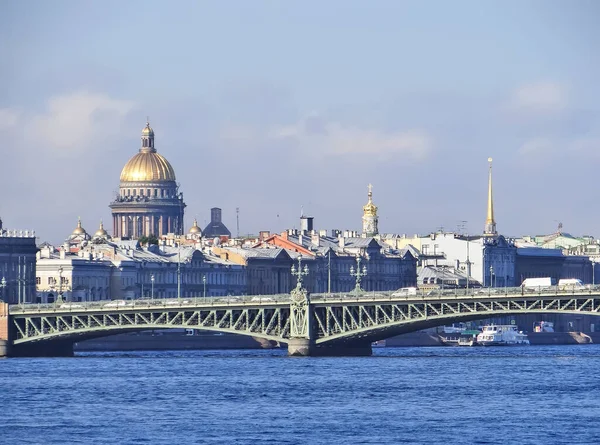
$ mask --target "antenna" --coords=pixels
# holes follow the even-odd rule
[[[239,228],[239,207],[236,207],[236,215],[237,229],[237,233],[236,238],[239,238],[240,235],[238,234],[240,233]]]

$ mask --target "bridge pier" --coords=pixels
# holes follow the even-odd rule
[[[288,356],[311,356],[313,351],[315,347],[312,341],[308,339],[300,338],[291,338],[288,342]]]
[[[315,345],[310,339],[290,339],[288,342],[288,355],[291,356],[334,357],[343,357],[372,356],[372,349],[370,344],[359,344],[355,345],[349,344],[325,345]]]

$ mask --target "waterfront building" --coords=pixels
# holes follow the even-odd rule
[[[151,244],[143,245],[137,240],[126,240],[118,239],[110,241],[99,236],[95,241],[83,245],[76,251],[69,250],[64,245],[58,248],[48,245],[43,245],[38,255],[38,265],[36,278],[38,302],[54,302],[60,293],[64,301],[87,301],[111,299],[164,298],[240,295],[247,293],[245,267],[188,245],[178,245],[174,246]]]
[[[203,236],[207,238],[222,237],[231,238],[231,233],[227,227],[223,224],[222,219],[222,209],[215,207],[211,209],[211,222],[207,225],[203,231]]]
[[[65,301],[90,301],[110,299],[112,295],[112,281],[113,269],[111,261],[98,254],[82,249],[73,252],[64,248],[57,249],[48,244],[43,244],[37,254],[35,281],[37,296],[35,302],[40,303],[53,303],[60,298]]]
[[[289,293],[295,285],[295,281],[291,275],[290,271],[294,260],[288,251],[282,248],[270,248],[266,249],[237,247],[231,246],[217,246],[212,246],[212,253],[224,260],[229,261],[244,267],[246,272],[247,293],[250,295],[263,295]]]
[[[35,241],[35,232],[27,230],[8,230],[3,228],[2,221],[0,218],[0,300],[12,304],[23,302],[30,303],[35,301],[36,253],[37,249]]]
[[[366,268],[366,274],[361,280],[361,287],[367,291],[385,291],[416,285],[416,260],[408,249],[395,250],[373,237],[347,236],[336,231],[331,234],[336,236],[327,236],[325,231],[307,231],[290,229],[284,233],[267,236],[253,248],[265,248],[269,246],[277,246],[285,249],[293,256],[302,255],[311,272],[305,279],[306,288],[311,292],[348,292],[354,289],[356,284],[356,277],[351,274],[351,270],[357,271],[357,258],[362,258],[361,269]]]
[[[110,205],[113,218],[113,237],[135,239],[143,236],[148,237],[152,235],[159,237],[171,233],[178,235],[183,235],[184,207],[183,195],[179,190],[176,180],[175,171],[167,159],[158,153],[155,146],[155,134],[148,122],[141,135],[141,146],[138,153],[131,158],[124,167],[121,173],[119,191],[115,199]]]

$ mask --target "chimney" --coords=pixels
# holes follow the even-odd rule
[[[310,233],[313,229],[313,222],[314,218],[313,217],[305,216],[301,216],[300,221],[300,229],[303,234]]]
[[[313,231],[311,237],[311,241],[315,246],[319,246],[320,244],[320,234]]]
[[[59,258],[61,259],[65,259],[66,257],[66,253],[64,248],[62,249],[60,249],[59,254]]]
[[[340,248],[344,248],[345,246],[345,237],[341,236],[338,237],[339,246]]]
[[[286,231],[282,232],[281,235],[282,239],[287,240],[288,240],[288,232]]]

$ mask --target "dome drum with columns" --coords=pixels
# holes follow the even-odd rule
[[[111,204],[113,219],[113,233],[115,237],[126,238],[136,238],[153,235],[159,236],[171,233],[178,235],[183,235],[183,221],[185,205],[183,201],[183,195],[179,191],[174,170],[170,163],[161,155],[157,151],[154,144],[154,132],[148,122],[142,131],[140,151],[130,159],[121,172],[119,192],[115,200]]]

